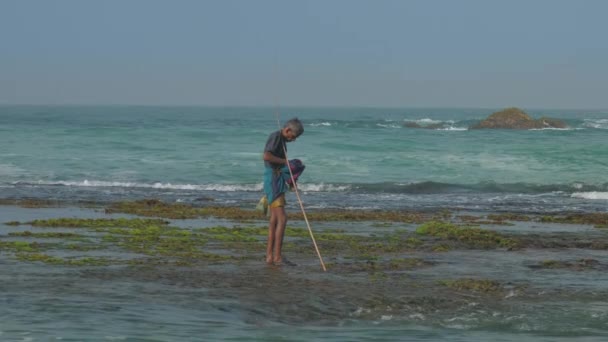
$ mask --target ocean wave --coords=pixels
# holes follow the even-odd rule
[[[356,120],[320,121],[309,123],[306,126],[317,127],[337,127],[360,128],[369,128],[373,127],[382,128],[406,128],[408,124],[436,130],[457,131],[464,131],[468,130],[469,126],[479,120],[466,119],[460,120],[443,120],[426,117],[424,118],[407,118],[400,121],[388,119],[374,120]],[[586,129],[608,129],[608,119],[583,119],[582,123],[576,119],[577,123],[570,127],[564,128],[554,128],[550,127],[534,129],[529,129],[532,131],[552,130],[561,131],[566,131]]]
[[[468,131],[468,125],[464,122],[461,121],[457,122],[453,120],[437,120],[429,118],[423,118],[421,119],[404,119],[403,126],[409,128],[422,128],[435,130],[452,131]]]
[[[415,122],[421,125],[427,125],[444,123],[444,121],[438,120],[433,119],[429,118],[421,118],[423,119],[418,119],[412,120]],[[453,121],[449,120],[450,121],[445,121],[447,123],[454,123]]]
[[[342,192],[346,191],[351,190],[352,186],[344,184],[329,184],[321,183],[317,184],[311,183],[313,184],[302,184],[298,185],[298,189],[302,191],[309,192]]]
[[[384,128],[401,128],[402,126],[395,124],[387,124],[377,123],[376,126]]]
[[[321,122],[319,123],[312,123],[308,125],[311,126],[316,127],[323,126],[331,126],[333,125],[329,122]]]
[[[605,199],[608,195],[608,184],[586,184],[579,182],[567,184],[500,183],[490,182],[482,182],[474,184],[456,184],[427,181],[426,182],[404,183],[385,182],[379,183],[302,183],[298,184],[298,189],[303,192],[335,192],[366,194],[432,194],[449,193],[453,194],[482,193],[496,193],[536,195],[567,196],[595,199]],[[85,187],[140,188],[168,190],[205,191],[232,192],[255,192],[262,191],[263,187],[262,183],[230,184],[213,183],[209,184],[177,184],[166,182],[156,182],[152,183],[111,181],[84,180],[82,181],[51,181],[19,182],[11,183],[12,186],[23,186],[27,187],[50,186]]]
[[[176,190],[191,190],[214,191],[223,191],[227,192],[242,191],[262,191],[262,183],[254,184],[177,184],[157,182],[153,183],[128,182],[108,181],[93,181],[85,180],[83,181],[64,181],[48,182],[42,181],[30,183],[22,182],[14,183],[15,185],[36,186],[62,186],[85,187],[111,187],[134,188],[142,188]]]
[[[468,131],[468,128],[466,127],[458,127],[450,126],[448,127],[443,128],[439,128],[436,130],[449,131]]]
[[[57,186],[80,187],[99,187],[142,188],[170,190],[216,191],[223,192],[235,192],[239,191],[250,192],[254,192],[262,191],[263,187],[263,183],[247,184],[178,184],[158,182],[153,183],[131,182],[109,181],[84,180],[82,181],[60,181],[50,182],[46,181],[28,182],[20,182],[12,183],[13,186]],[[341,192],[351,190],[351,185],[343,184],[309,183],[298,185],[298,189],[305,192]]]
[[[400,119],[401,120],[383,119],[361,120],[343,120],[329,121],[321,120],[307,124],[307,126],[322,128],[324,127],[331,128],[347,128],[351,129],[362,128],[367,129],[371,128],[384,129],[393,129],[417,127],[435,130],[456,131],[467,131],[470,124],[466,121],[444,120],[433,119],[428,117],[426,118]]]
[[[595,200],[608,200],[608,192],[592,191],[590,192],[576,192],[572,193],[571,197],[576,198],[588,199]]]
[[[523,194],[541,194],[558,195],[569,194],[575,192],[581,192],[604,191],[608,190],[608,184],[596,185],[579,183],[565,184],[543,184],[521,183],[508,183],[482,182],[474,184],[456,184],[427,181],[428,182],[406,183],[384,183],[362,184],[353,184],[352,189],[356,192],[373,193],[418,194],[457,193],[500,193]]]
[[[570,128],[572,127],[566,128],[565,128],[547,127],[545,128],[533,128],[528,130],[533,131],[541,131],[548,130],[563,131],[567,131],[576,130],[576,128]]]
[[[587,128],[602,129],[608,129],[608,119],[584,119],[583,125],[582,126]]]

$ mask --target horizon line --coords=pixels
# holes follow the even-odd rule
[[[579,110],[606,111],[608,108],[602,108],[564,107],[514,106],[516,105],[502,106],[446,106],[414,105],[410,106],[404,105],[398,106],[382,105],[285,105],[279,106],[267,104],[246,105],[240,104],[229,105],[215,104],[149,104],[127,103],[109,103],[103,104],[81,103],[4,103],[0,102],[0,106],[58,107],[159,107],[174,107],[178,108],[189,107],[214,108],[269,108],[273,109],[280,108],[292,108],[305,109],[303,108],[318,109],[326,108],[335,109],[384,109],[478,109],[482,110],[486,109],[493,110],[497,109],[518,108],[537,110]]]

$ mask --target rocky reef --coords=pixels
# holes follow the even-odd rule
[[[492,114],[484,120],[476,124],[469,127],[471,129],[532,129],[555,128],[567,128],[568,126],[561,120],[544,117],[535,120],[519,108],[511,107]]]
[[[414,121],[408,121],[403,124],[407,128],[413,128],[432,129],[443,129],[447,127],[442,123],[433,123],[425,125],[422,125]]]

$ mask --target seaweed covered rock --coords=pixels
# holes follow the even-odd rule
[[[567,126],[563,121],[555,119],[543,117],[537,120],[533,119],[527,114],[519,108],[512,107],[492,114],[489,117],[475,125],[471,126],[470,129],[531,129],[554,128],[566,128]]]

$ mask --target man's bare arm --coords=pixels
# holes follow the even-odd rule
[[[277,157],[270,152],[264,152],[263,159],[265,161],[276,164],[287,164],[287,160],[282,158]]]

